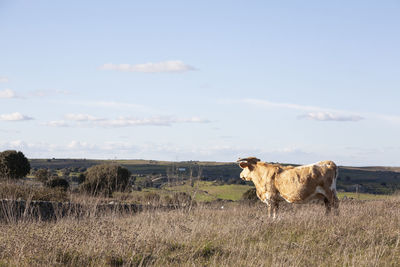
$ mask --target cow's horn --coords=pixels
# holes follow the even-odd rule
[[[239,158],[237,162],[239,163],[242,162],[246,162],[251,164],[255,164],[259,161],[261,160],[255,157],[249,157],[247,158]]]

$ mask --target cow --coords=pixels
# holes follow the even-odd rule
[[[246,181],[252,181],[255,185],[258,198],[268,206],[268,217],[276,218],[279,202],[284,201],[291,203],[306,203],[314,199],[319,199],[324,201],[326,209],[326,214],[330,213],[333,206],[336,215],[338,213],[339,202],[336,192],[336,181],[338,174],[338,168],[333,161],[321,161],[313,164],[301,166],[283,166],[279,164],[272,164],[261,162],[258,158],[252,157],[238,159],[237,163],[243,169],[239,177]]]

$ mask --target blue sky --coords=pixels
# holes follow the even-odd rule
[[[330,159],[342,165],[375,165],[400,166],[400,111],[398,103],[400,98],[400,1],[133,1],[14,1],[0,0],[0,150],[17,149],[32,158],[78,158],[234,161],[239,157],[256,156],[265,161],[301,163]]]

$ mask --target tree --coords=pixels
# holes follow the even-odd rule
[[[5,179],[19,179],[25,177],[30,171],[30,164],[28,160],[22,152],[13,150],[7,150],[0,153],[0,178]]]
[[[111,196],[113,191],[121,191],[126,189],[128,185],[129,181],[130,174],[129,170],[118,165],[108,164],[101,164],[92,167],[88,169],[86,173],[86,177],[85,181],[81,185],[81,189],[86,192],[92,195],[97,195],[101,194],[105,196]]]

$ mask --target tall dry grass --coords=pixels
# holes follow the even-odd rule
[[[29,266],[163,266],[398,266],[400,257],[400,198],[392,200],[356,202],[341,202],[340,216],[324,216],[324,206],[315,205],[291,206],[283,210],[278,220],[267,219],[265,207],[232,203],[222,209],[218,206],[198,206],[190,211],[186,210],[162,211],[147,211],[134,215],[110,214],[102,216],[87,216],[83,218],[66,217],[55,222],[35,222],[0,223],[0,265]]]
[[[0,181],[0,199],[14,199],[12,200],[19,199],[29,200],[48,201],[66,201],[69,199],[67,193],[63,190],[59,188],[35,187],[11,181]]]

